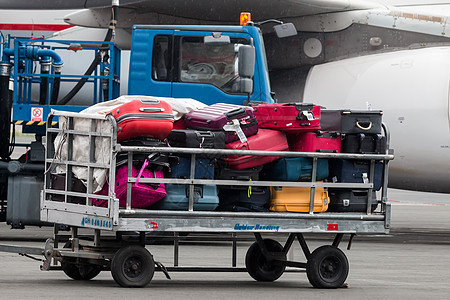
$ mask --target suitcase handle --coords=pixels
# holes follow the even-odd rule
[[[155,99],[150,99],[146,100],[140,100],[141,103],[147,105],[156,105],[160,104],[160,101]]]
[[[224,114],[227,119],[234,119],[238,117],[245,116],[246,112],[244,108],[240,107],[242,108],[237,108],[229,111],[225,113]]]
[[[163,112],[165,111],[164,108],[146,108],[143,107],[139,108],[139,111],[142,112]]]
[[[300,110],[296,118],[296,120],[303,121],[308,121],[317,120],[314,115],[312,111],[310,110]]]
[[[250,181],[252,180],[252,176],[238,175],[233,179],[243,181]]]
[[[314,105],[309,103],[293,103],[290,105],[294,105],[296,109],[296,110],[300,111],[300,112],[305,110],[310,111],[314,108]]]
[[[357,121],[356,124],[357,127],[362,130],[367,131],[371,129],[372,127],[372,122],[370,121]],[[369,124],[366,126],[364,126],[364,124]]]

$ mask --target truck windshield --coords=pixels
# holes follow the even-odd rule
[[[238,50],[241,45],[249,44],[248,40],[241,38],[231,38],[229,44],[212,45],[204,43],[203,37],[182,37],[180,51],[180,70],[179,79],[181,82],[200,83],[205,83],[214,85],[226,92],[231,93],[237,93],[239,89],[238,60]]]

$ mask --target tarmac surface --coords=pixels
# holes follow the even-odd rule
[[[0,299],[7,299],[207,299],[390,299],[449,299],[450,291],[450,195],[413,192],[389,189],[389,198],[392,204],[391,231],[389,235],[358,236],[354,239],[351,251],[346,250],[346,239],[340,244],[349,261],[350,269],[345,288],[328,290],[312,288],[304,272],[287,272],[275,282],[256,282],[246,272],[236,273],[171,273],[172,280],[166,279],[163,273],[157,272],[149,285],[144,288],[132,289],[119,287],[114,281],[109,271],[105,271],[91,281],[76,281],[69,278],[61,271],[40,271],[39,267],[41,263],[14,253],[0,253]],[[231,266],[231,243],[225,242],[204,243],[194,242],[186,242],[180,246],[180,265]],[[0,227],[0,243],[42,247],[46,238],[52,236],[52,228],[37,228],[29,227],[24,230],[11,230],[3,223]],[[173,247],[166,244],[146,246],[156,259],[169,267],[173,262]],[[332,237],[305,236],[311,251],[318,246],[331,243]],[[238,243],[238,266],[244,266],[245,253],[253,241],[245,240]],[[297,243],[289,256],[300,261],[305,261]],[[276,236],[282,241],[286,236]]]

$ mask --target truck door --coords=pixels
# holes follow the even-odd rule
[[[142,30],[134,30],[130,58],[130,64],[128,90],[128,94],[133,95],[148,95],[166,97],[172,97],[172,50],[173,30]]]
[[[240,46],[250,44],[250,35],[243,33],[225,33],[230,36],[229,43],[216,43],[206,42],[205,36],[211,37],[211,32],[202,33],[198,32],[177,32],[174,38],[174,70],[173,77],[172,96],[176,98],[185,97],[193,98],[209,105],[214,103],[221,102],[236,104],[241,104],[248,99],[248,95],[244,93],[240,92],[238,69],[238,51]]]

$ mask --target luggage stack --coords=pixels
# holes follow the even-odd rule
[[[166,143],[162,141],[172,132],[174,121],[172,107],[167,103],[160,100],[134,100],[123,104],[110,111],[116,120],[117,124],[117,138],[119,143],[124,146],[157,147],[167,147]],[[167,154],[151,153],[134,153],[131,171],[132,177],[138,179],[136,183],[132,184],[131,195],[131,208],[146,208],[154,204],[166,196],[166,187],[164,183],[154,184],[139,183],[139,178],[164,178],[165,169],[169,169],[169,158]],[[128,165],[128,153],[119,153],[116,159],[116,167],[115,190],[116,196],[119,200],[119,207],[126,207],[127,191]],[[93,204],[97,206],[107,206],[107,201],[93,198]],[[109,187],[107,182],[97,194],[102,195],[107,195]]]
[[[347,110],[323,110],[321,124],[322,130],[339,132],[341,136],[341,153],[347,153],[370,154],[386,154],[386,137],[382,135],[381,129],[382,117],[382,111],[377,110],[371,111]],[[342,212],[357,212],[374,211],[378,204],[375,191],[381,190],[383,171],[383,166],[382,162],[375,162],[373,181],[374,187],[370,194],[368,190],[348,189],[329,189],[330,201],[329,211]],[[370,172],[370,160],[361,161],[336,159],[330,162],[330,172],[328,180],[332,182],[355,183],[365,183],[369,182]],[[370,203],[370,208],[367,210],[368,203]]]
[[[218,103],[187,113],[173,128],[173,121],[166,120],[164,114],[170,112],[170,108],[160,100],[157,107],[138,108],[143,105],[157,105],[142,102],[134,104],[138,112],[134,122],[128,107],[119,107],[113,112],[118,122],[118,138],[121,145],[188,148],[312,152],[337,153],[384,153],[386,146],[385,137],[381,135],[381,111],[327,111],[317,105],[305,103],[290,103],[262,104],[252,107]],[[135,183],[132,189],[132,207],[169,210],[188,210],[189,194],[193,191],[194,210],[208,210],[246,212],[252,211],[299,212],[309,212],[311,188],[297,187],[263,187],[250,185],[195,185],[193,189],[184,184],[147,184]],[[274,156],[230,155],[209,154],[196,154],[194,178],[245,181],[312,181],[313,158],[301,157],[294,158]],[[191,153],[158,154],[148,153],[135,155],[132,172],[135,178],[171,178],[183,180],[191,178]],[[372,211],[376,206],[375,192],[369,194],[367,190],[327,189],[316,187],[314,191],[314,212],[333,211],[366,211],[367,198],[372,197]],[[320,181],[366,183],[369,177],[370,164],[366,161],[334,159],[318,159],[315,180]],[[120,173],[128,172],[126,157],[119,155],[117,160],[116,191],[121,206],[125,206],[126,192],[126,180],[121,180]],[[382,179],[382,162],[375,164],[374,191],[380,190]],[[155,114],[151,126],[140,124],[149,111]]]

